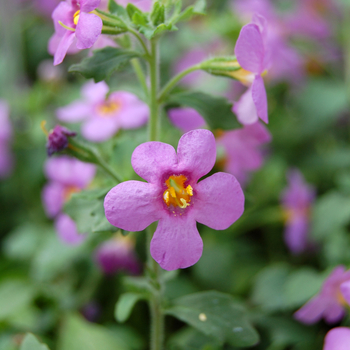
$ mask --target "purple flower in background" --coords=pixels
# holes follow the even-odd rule
[[[332,329],[327,333],[324,341],[324,345],[323,350],[349,350],[350,348],[350,328],[346,327],[337,327]]]
[[[215,137],[209,130],[193,130],[183,135],[180,139],[176,153],[175,149],[170,145],[159,142],[147,142],[140,145],[134,150],[131,161],[135,172],[149,183],[134,181],[127,181],[116,186],[106,195],[104,204],[106,217],[111,224],[125,230],[132,231],[142,231],[154,221],[159,221],[151,242],[151,255],[160,265],[163,269],[170,270],[189,267],[198,261],[202,253],[203,243],[196,226],[196,221],[217,230],[226,229],[242,215],[244,208],[244,195],[238,182],[233,175],[225,173],[217,173],[197,183],[199,179],[210,171],[214,165],[216,157]]]
[[[101,244],[97,249],[95,255],[96,260],[98,264],[102,270],[106,275],[112,275],[120,271],[126,272],[132,275],[137,275],[140,271],[140,266],[134,250],[135,243],[132,239],[128,237],[123,237],[122,235],[118,235],[113,238]]]
[[[149,12],[151,10],[152,6],[152,0],[117,0],[117,3],[125,7],[130,3],[136,6],[141,10],[145,12]]]
[[[39,12],[46,16],[51,16],[52,13],[57,6],[60,1],[61,0],[34,0],[33,2],[36,9]]]
[[[68,147],[69,142],[67,137],[71,137],[76,136],[76,133],[71,131],[68,129],[59,125],[56,125],[48,134],[46,147],[48,156],[50,156],[53,154],[61,151]]]
[[[67,0],[61,2],[52,13],[52,18],[54,23],[55,31],[54,35],[51,37],[49,45],[49,52],[53,49],[59,40],[59,43],[54,54],[54,65],[60,64],[71,46],[75,40],[77,49],[84,49],[92,47],[101,33],[102,29],[102,21],[100,17],[92,12],[99,6],[101,0]]]
[[[62,241],[68,244],[72,245],[81,243],[86,237],[82,234],[78,233],[76,227],[75,222],[67,215],[61,212],[65,202],[69,200],[72,194],[78,192],[87,187],[94,177],[96,169],[94,165],[81,162],[81,161],[65,156],[55,157],[48,159],[45,164],[45,174],[49,181],[43,189],[42,195],[42,199],[47,216],[55,219],[55,227],[58,234]]]
[[[294,314],[294,317],[299,321],[306,324],[312,324],[317,322],[324,318],[326,322],[331,324],[339,322],[343,317],[345,313],[345,308],[343,307],[347,304],[341,291],[341,287],[344,282],[350,282],[350,270],[346,271],[344,266],[337,266],[325,280],[318,295],[317,295],[309,301]]]
[[[169,118],[173,124],[184,132],[186,132],[203,127],[204,127],[206,123],[204,119],[195,109],[189,108],[173,108],[168,111]]]
[[[82,130],[82,135],[87,139],[94,142],[102,142],[107,140],[113,136],[120,128],[125,129],[137,128],[143,125],[147,122],[149,115],[149,109],[146,103],[140,100],[134,95],[128,92],[122,91],[111,92],[107,97],[109,89],[108,85],[104,82],[100,82],[96,84],[92,81],[83,86],[82,90],[83,100],[76,101],[67,106],[57,110],[57,116],[59,120],[66,122],[76,122],[83,121]]]
[[[0,99],[0,178],[5,178],[10,175],[13,167],[13,157],[10,148],[10,142],[12,138],[12,128],[9,117],[9,109],[8,105],[5,101]]]
[[[289,171],[288,176],[288,187],[283,191],[281,199],[286,218],[286,224],[284,236],[286,244],[293,254],[297,254],[302,252],[308,247],[308,236],[311,208],[311,207],[315,197],[315,191],[313,187],[305,183],[303,176],[297,169]]]
[[[270,65],[270,56],[266,46],[266,36],[267,26],[265,18],[261,16],[255,16],[255,23],[251,23],[244,26],[241,31],[235,47],[235,54],[238,62],[242,68],[232,74],[237,79],[244,83],[252,85],[248,89],[242,96],[239,101],[234,104],[233,110],[236,114],[239,121],[245,125],[255,123],[259,118],[268,124],[267,99],[266,92],[262,76]]]
[[[225,132],[217,138],[217,145],[222,146],[225,152],[225,157],[223,161],[224,165],[224,170],[234,175],[238,180],[242,186],[247,182],[250,172],[258,170],[262,165],[264,161],[264,155],[262,149],[261,149],[263,145],[271,141],[271,135],[264,125],[260,121],[253,124],[244,126],[243,128]]]

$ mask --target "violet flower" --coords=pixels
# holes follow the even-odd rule
[[[10,149],[10,144],[12,137],[12,128],[9,117],[9,109],[8,105],[5,101],[0,99],[0,178],[5,178],[10,175],[13,167],[13,158],[12,153]]]
[[[337,327],[332,329],[327,333],[324,341],[324,345],[323,350],[349,350],[350,346],[350,328],[346,327]]]
[[[262,149],[261,149],[263,145],[271,141],[271,135],[264,125],[260,121],[253,124],[244,126],[243,128],[225,132],[217,138],[217,145],[222,146],[225,152],[225,157],[223,161],[224,165],[224,170],[234,175],[238,180],[243,187],[249,178],[250,172],[258,170],[262,165],[264,161],[264,155]]]
[[[85,163],[67,156],[62,156],[48,159],[45,164],[45,174],[49,181],[44,187],[42,193],[42,199],[47,216],[55,219],[55,227],[59,237],[64,242],[71,245],[79,244],[85,239],[85,235],[78,233],[75,222],[67,215],[62,212],[63,207],[65,202],[69,200],[72,194],[78,192],[87,187],[94,177],[96,169],[94,165]]]
[[[310,219],[311,207],[315,197],[315,189],[306,183],[302,174],[297,170],[295,169],[288,172],[288,187],[283,191],[281,200],[283,208],[285,212],[286,222],[284,235],[285,243],[292,253],[297,254],[303,252],[307,247],[309,242],[308,237]]]
[[[241,31],[235,47],[235,53],[237,60],[241,67],[238,71],[233,72],[232,76],[246,84],[251,84],[247,91],[243,94],[240,100],[234,104],[233,110],[236,114],[239,121],[243,124],[251,124],[256,122],[259,118],[268,124],[267,99],[266,92],[262,76],[270,65],[270,58],[269,53],[266,47],[266,36],[267,26],[265,18],[261,16],[255,16],[255,23],[251,23],[244,26]]]
[[[169,118],[173,124],[184,132],[186,132],[203,127],[204,127],[206,123],[204,119],[195,109],[189,108],[173,108],[168,111]]]
[[[60,64],[63,60],[67,52],[75,40],[77,49],[84,49],[92,47],[101,33],[103,24],[101,18],[97,15],[91,12],[95,10],[99,5],[101,0],[67,0],[59,3],[59,4],[53,12],[52,17],[54,23],[55,31],[49,42],[49,51],[52,51],[52,47],[56,47],[54,43],[59,41],[59,43],[54,54],[54,65]]]
[[[134,150],[131,161],[133,167],[136,173],[148,182],[130,181],[119,184],[110,191],[105,198],[104,204],[106,217],[111,224],[125,230],[132,231],[141,231],[155,221],[159,221],[158,226],[153,236],[150,249],[153,259],[158,262],[163,269],[170,270],[189,267],[197,262],[202,254],[203,243],[196,227],[196,221],[217,230],[226,229],[242,215],[244,208],[244,195],[238,182],[233,175],[225,173],[217,173],[197,183],[197,181],[211,170],[215,163],[216,151],[214,134],[207,130],[193,130],[183,135],[180,139],[177,150],[177,154],[172,146],[161,142],[147,142],[140,145]]]
[[[81,133],[87,139],[94,142],[102,142],[107,140],[113,136],[120,128],[125,129],[137,128],[143,125],[147,122],[149,115],[149,109],[146,103],[140,100],[134,95],[128,92],[122,91],[111,92],[107,97],[109,89],[108,85],[104,82],[100,82],[96,84],[93,82],[89,82],[83,86],[82,91],[83,99],[74,102],[67,106],[57,110],[57,116],[59,120],[66,122],[76,122],[83,121]]]
[[[341,287],[344,282],[350,282],[350,270],[346,271],[344,266],[339,266],[334,268],[331,274],[326,279],[323,284],[319,293],[302,307],[293,316],[299,321],[306,324],[312,324],[317,322],[324,318],[327,323],[332,324],[339,322],[343,317],[345,313],[345,308],[343,307],[347,304],[341,292]]]
[[[53,154],[61,151],[68,147],[69,142],[67,137],[71,137],[76,136],[76,133],[62,126],[58,125],[56,125],[48,134],[46,147],[48,156],[50,156]]]
[[[130,3],[134,5],[144,12],[149,12],[152,8],[152,0],[118,0],[117,3],[125,7]]]
[[[112,275],[120,271],[124,271],[132,275],[137,275],[140,271],[140,266],[134,250],[134,241],[128,237],[124,237],[119,235],[111,239],[102,243],[97,249],[95,256],[96,260],[98,264],[102,270],[106,275]]]

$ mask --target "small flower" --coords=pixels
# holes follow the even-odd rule
[[[83,86],[82,90],[83,100],[74,102],[67,106],[57,110],[57,116],[59,120],[66,122],[76,122],[83,121],[82,130],[82,135],[87,139],[94,142],[102,142],[107,140],[113,136],[120,128],[127,129],[137,128],[143,125],[147,122],[149,115],[149,110],[148,106],[134,95],[128,92],[122,91],[112,92],[107,96],[109,89],[108,85],[104,82],[100,82],[96,84],[92,81]]]
[[[324,345],[323,350],[349,350],[350,346],[350,328],[346,327],[337,327],[332,329],[327,333],[324,341]]]
[[[257,122],[253,124],[244,126],[243,128],[222,133],[217,139],[217,145],[223,147],[225,153],[225,157],[223,160],[223,166],[224,170],[232,174],[237,178],[241,185],[243,185],[247,182],[250,172],[258,170],[262,165],[264,161],[264,155],[261,147],[265,144],[271,142],[271,135],[261,122]]]
[[[54,43],[59,41],[59,43],[54,54],[54,65],[60,64],[63,60],[67,52],[75,40],[77,49],[84,49],[92,47],[100,35],[102,30],[103,23],[101,18],[92,12],[99,6],[101,0],[67,0],[61,2],[52,13],[52,18],[54,23],[55,31],[54,35],[50,38],[49,49],[55,46]]]
[[[55,219],[55,227],[58,234],[62,241],[70,245],[80,244],[85,239],[85,235],[78,233],[75,222],[67,215],[62,212],[64,203],[69,200],[72,194],[78,192],[87,187],[94,177],[96,169],[94,165],[81,162],[81,161],[65,156],[51,158],[46,161],[45,166],[45,174],[49,181],[42,190],[42,199],[47,216]]]
[[[8,105],[5,101],[0,99],[0,178],[5,178],[10,175],[13,167],[13,157],[10,148],[10,144],[12,137],[12,128],[9,117],[9,109]]]
[[[321,290],[318,295],[317,295],[308,302],[293,315],[299,321],[306,324],[313,324],[324,318],[326,322],[331,324],[339,322],[343,317],[345,313],[344,306],[347,304],[341,291],[341,288],[344,282],[350,282],[350,270],[346,271],[345,270],[344,266],[337,266],[323,283]]]
[[[267,24],[265,18],[258,15],[254,15],[254,22],[246,25],[242,28],[235,47],[235,54],[238,62],[242,69],[230,73],[233,77],[250,86],[246,92],[242,96],[240,100],[234,105],[233,110],[237,115],[238,120],[243,124],[251,124],[255,122],[260,118],[268,124],[267,100],[266,92],[262,76],[270,66],[270,57],[266,46]]]
[[[49,157],[53,154],[61,151],[68,147],[69,144],[68,137],[71,137],[76,136],[76,133],[71,131],[68,129],[59,125],[57,125],[49,132],[48,132],[46,148]],[[42,127],[45,133],[47,132],[44,128],[45,123],[46,122],[42,123]]]
[[[297,254],[303,252],[307,247],[309,242],[308,239],[309,223],[310,221],[311,207],[315,197],[315,191],[313,187],[305,183],[303,176],[299,171],[294,169],[288,173],[288,180],[289,184],[282,194],[282,205],[285,213],[286,225],[284,236],[286,244],[291,251],[293,253]]]
[[[186,132],[203,127],[206,123],[203,117],[195,110],[191,108],[173,108],[168,111],[169,118],[173,124],[184,132]]]
[[[132,275],[136,275],[140,272],[140,268],[139,263],[135,254],[134,247],[135,244],[133,240],[127,236],[125,238],[119,234],[111,239],[103,243],[98,247],[95,255],[96,259],[103,272],[107,275],[112,275],[120,271],[124,271]]]
[[[217,230],[226,229],[242,215],[244,208],[244,195],[239,183],[233,175],[225,173],[217,173],[197,183],[198,180],[209,172],[215,164],[216,154],[215,139],[213,134],[207,130],[193,130],[183,135],[178,143],[177,154],[171,145],[159,142],[147,142],[140,145],[134,150],[131,162],[136,173],[149,182],[129,181],[120,184],[115,187],[107,194],[104,203],[106,217],[111,224],[125,230],[132,231],[142,231],[154,221],[159,221],[151,242],[151,255],[160,265],[163,269],[170,270],[189,267],[198,261],[202,253],[203,243],[196,227],[196,221]]]

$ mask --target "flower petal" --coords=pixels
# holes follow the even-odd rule
[[[165,143],[159,142],[147,142],[138,146],[134,151],[132,155],[131,161],[134,171],[141,177],[146,180],[150,183],[157,183],[162,175],[167,172],[171,171],[177,167],[177,156],[174,148],[170,145]]]
[[[252,98],[254,102],[256,108],[257,114],[261,120],[262,119],[265,123],[268,123],[268,116],[267,97],[264,82],[261,76],[257,75],[254,80],[252,86]]]
[[[336,301],[334,301],[328,304],[326,309],[324,312],[323,316],[326,322],[330,324],[334,324],[340,322],[344,316],[345,314],[345,309]]]
[[[96,83],[92,82],[94,81],[89,81],[83,86],[81,91],[82,95],[88,104],[92,104],[100,102],[105,102],[105,99],[107,94],[109,90],[109,86],[103,81]]]
[[[78,233],[77,228],[75,223],[68,215],[64,214],[60,214],[55,221],[55,227],[58,235],[61,240],[65,243],[69,245],[78,245],[82,243],[86,238],[86,234],[82,234]]]
[[[325,338],[323,350],[347,350],[349,349],[350,339],[350,328],[344,327],[337,327],[332,329],[327,333]]]
[[[199,129],[188,132],[180,138],[177,149],[178,161],[178,170],[181,172],[187,172],[191,173],[191,180],[194,184],[200,178],[208,173],[214,166],[216,158],[216,145],[214,135],[208,130]]]
[[[109,191],[105,198],[104,202],[105,214],[108,221],[113,225],[122,229],[130,231],[139,231],[143,230],[153,222],[159,220],[159,219],[164,211],[162,200],[162,194],[157,186],[151,184],[138,181],[126,181],[116,186]]]
[[[80,8],[82,12],[90,12],[97,8],[100,4],[101,0],[80,0]]]
[[[54,55],[54,65],[58,65],[58,64],[62,63],[63,59],[64,59],[69,48],[73,42],[75,38],[75,36],[74,32],[70,31],[67,30],[66,32],[61,39],[61,40]]]
[[[203,117],[195,110],[191,108],[174,108],[168,111],[169,118],[174,125],[183,131],[186,132],[203,127],[204,127],[206,123]]]
[[[55,33],[62,37],[65,33],[66,29],[59,24],[59,20],[60,21],[64,24],[69,27],[75,27],[73,20],[74,8],[69,4],[67,2],[61,1],[55,9],[52,14],[52,17],[55,30]]]
[[[239,63],[243,69],[257,74],[261,74],[263,70],[264,56],[264,48],[263,39],[258,26],[254,24],[247,24],[242,28],[238,39],[236,43],[235,50],[235,54]]]
[[[146,104],[142,103],[139,102],[133,106],[131,106],[126,110],[121,111],[119,115],[119,120],[122,128],[124,129],[128,129],[137,128],[142,126],[147,123],[147,122],[149,118],[149,108]]]
[[[343,296],[347,303],[350,305],[350,280],[345,282],[340,285],[340,289]]]
[[[86,121],[82,126],[81,132],[84,137],[90,141],[95,142],[102,142],[107,140],[111,138],[118,130],[120,126],[119,121],[113,118],[107,118],[97,117]]]
[[[85,102],[77,101],[75,101],[70,104],[64,107],[62,107],[56,110],[56,113],[58,120],[71,123],[80,122],[91,114],[91,107]]]
[[[244,210],[244,195],[240,185],[237,180],[233,175],[226,173],[215,173],[215,174],[199,182],[195,188],[195,196],[193,200],[193,211],[195,211],[194,217],[198,222],[217,230],[222,230],[227,228],[241,216]]]
[[[77,49],[84,49],[92,47],[101,33],[103,24],[102,19],[98,16],[94,14],[90,13],[81,12],[79,18],[78,24],[77,24],[75,33],[77,40]]]
[[[307,236],[309,226],[308,219],[307,215],[294,215],[294,216],[291,220],[287,222],[286,227],[284,234],[284,239],[287,246],[293,254],[298,254],[302,252],[306,249],[308,241]]]
[[[46,213],[48,217],[52,218],[59,214],[62,209],[64,202],[64,185],[61,184],[57,182],[50,182],[44,186],[42,193],[42,200],[44,207]]]
[[[251,87],[247,89],[247,90],[241,97],[238,102],[234,103],[233,110],[232,108],[233,111],[237,116],[238,121],[242,124],[245,125],[249,125],[254,123],[257,122],[259,118],[257,112],[252,96],[252,87]]]
[[[308,302],[297,311],[294,314],[294,318],[300,322],[307,324],[312,324],[317,322],[321,319],[326,308],[328,304],[326,299],[318,296],[316,296]]]
[[[176,217],[169,215],[159,221],[157,228],[152,239],[150,248],[153,259],[158,262],[161,267],[167,271],[188,267],[196,263],[202,255],[203,243],[196,226],[196,223],[192,216]]]

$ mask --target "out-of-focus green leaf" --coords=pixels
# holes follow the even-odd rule
[[[160,25],[160,24],[164,23],[165,19],[165,6],[157,2],[153,5],[153,8],[150,16],[152,23],[156,26]]]
[[[49,348],[44,344],[40,343],[34,335],[30,333],[28,333],[25,337],[21,345],[20,350],[49,350]]]
[[[12,315],[24,307],[30,304],[34,297],[36,293],[35,288],[27,282],[23,280],[17,279],[7,279],[0,284],[0,320],[3,320]]]
[[[67,315],[64,321],[60,332],[57,349],[60,350],[102,350],[128,350],[129,348],[120,337],[119,337],[111,331],[99,325],[95,324],[89,323],[77,315],[73,314],[71,315]]]
[[[135,305],[139,300],[143,299],[143,295],[142,294],[132,293],[123,293],[119,298],[115,308],[115,317],[118,322],[125,322],[129,317]]]
[[[99,50],[95,50],[92,56],[84,59],[81,63],[72,65],[69,69],[69,72],[76,72],[81,73],[84,77],[89,78],[93,78],[97,82],[108,79],[114,71],[119,69],[131,59],[141,55],[137,52],[119,48],[107,47]]]
[[[232,104],[228,102],[228,100],[222,97],[215,97],[202,92],[183,92],[181,93],[175,93],[170,96],[168,102],[177,104],[195,109],[205,120],[208,125],[211,129],[219,129],[228,130],[241,127],[232,111]]]
[[[208,336],[212,336],[222,343],[227,342],[234,346],[251,346],[257,343],[259,339],[259,335],[252,326],[248,322],[244,308],[239,304],[234,301],[230,295],[214,291],[207,291],[188,295],[174,300],[171,307],[165,310],[166,313],[175,317],[191,325]]]

